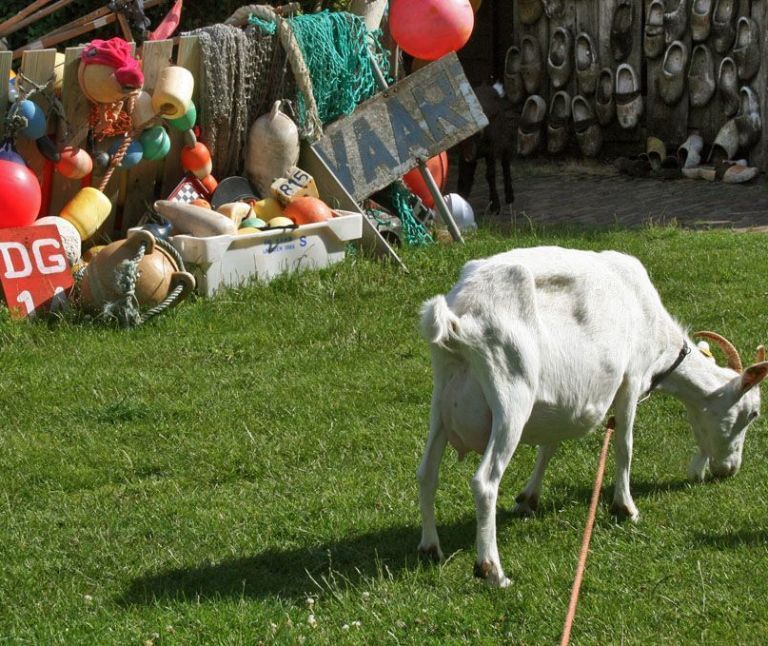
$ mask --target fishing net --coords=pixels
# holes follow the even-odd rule
[[[402,223],[403,234],[406,242],[410,245],[415,246],[420,246],[434,242],[425,226],[418,220],[414,214],[414,208],[418,199],[405,186],[400,180],[390,185],[389,189],[391,202]]]
[[[199,110],[202,137],[212,154],[214,176],[225,177],[239,172],[242,166],[249,126],[256,118],[265,113],[276,99],[285,99],[293,108],[293,115],[303,139],[314,140],[322,134],[322,126],[353,112],[360,103],[373,96],[379,90],[371,58],[372,54],[385,78],[389,78],[389,55],[381,43],[381,31],[369,32],[362,18],[349,13],[328,11],[282,19],[261,5],[250,17],[246,29],[220,24],[189,32],[200,37],[203,79]],[[393,186],[393,203],[402,222],[406,240],[409,244],[423,244],[432,240],[425,228],[414,216],[410,193],[401,185]]]

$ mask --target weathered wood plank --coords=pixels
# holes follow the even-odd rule
[[[9,88],[8,83],[0,83],[0,135],[4,136],[4,122],[8,107],[8,96]],[[0,52],[0,79],[8,79],[12,65],[12,54],[9,52]]]
[[[163,169],[163,161],[154,161],[142,160],[139,164],[127,171],[126,190],[122,207],[122,215],[121,228],[123,232],[135,225],[146,210],[154,201],[155,193],[156,179]],[[170,65],[173,49],[173,40],[164,40],[162,41],[148,41],[144,44],[142,54],[144,79],[144,90],[151,94],[154,88],[160,71]],[[141,133],[136,133],[137,138]],[[122,173],[126,171],[117,171]]]
[[[352,115],[339,119],[328,127],[323,137],[313,144],[313,148],[334,173],[340,182],[355,200],[363,199],[397,179],[416,165],[417,158],[428,158],[456,144],[484,127],[488,122],[455,54],[450,54],[428,65],[360,105]]]
[[[688,29],[683,41],[688,50],[688,61],[684,69],[685,79],[683,94],[677,105],[669,106],[660,98],[658,86],[665,54],[654,60],[647,60],[647,83],[648,93],[646,102],[647,126],[647,135],[659,138],[667,145],[668,151],[672,151],[687,138],[688,132],[689,102],[687,77],[690,60],[692,40]],[[651,4],[649,0],[646,4],[646,9]]]
[[[64,73],[61,99],[64,112],[64,120],[59,122],[58,131],[58,140],[63,145],[85,147],[89,126],[90,103],[80,90],[78,80],[78,71],[82,47],[72,47],[65,51]],[[57,215],[68,201],[74,196],[81,186],[82,180],[71,180],[55,172],[51,200],[50,214]]]
[[[766,94],[768,90],[768,39],[764,36],[768,31],[768,8],[765,1],[751,3],[751,17],[757,22],[759,34],[763,35],[760,41],[761,66],[752,82],[752,86],[759,100],[761,115],[762,129],[760,139],[750,153],[749,160],[750,164],[764,170],[768,164],[768,108],[768,98]]]
[[[17,148],[39,180],[43,191],[43,201],[41,207],[41,215],[47,215],[50,193],[52,188],[50,179],[46,180],[46,175],[50,176],[51,171],[50,167],[46,170],[46,160],[39,152],[35,142],[19,135],[16,139]],[[55,65],[55,50],[49,49],[30,52],[26,52],[22,59],[21,70],[24,77],[39,85],[44,85],[52,79]],[[56,121],[51,118],[51,107],[46,99],[37,95],[31,98],[45,111],[48,118],[48,127],[47,132],[51,132]]]

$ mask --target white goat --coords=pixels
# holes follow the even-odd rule
[[[720,367],[697,350],[690,352],[692,341],[665,309],[642,264],[633,257],[609,250],[601,253],[549,247],[516,250],[467,264],[451,293],[428,300],[422,308],[422,334],[431,344],[434,379],[429,436],[418,472],[423,530],[419,550],[434,559],[443,559],[435,523],[434,503],[440,461],[448,441],[463,455],[471,449],[483,455],[472,482],[477,514],[477,557],[474,574],[504,588],[509,584],[501,566],[496,539],[496,506],[499,483],[519,441],[539,447],[533,474],[517,500],[516,513],[529,514],[536,510],[545,467],[562,440],[582,436],[597,426],[613,406],[616,420],[615,456],[617,475],[612,510],[633,520],[639,517],[629,487],[635,411],[639,398],[657,385],[685,403],[698,448],[689,468],[689,477],[703,479],[707,467],[718,477],[732,476],[739,470],[746,428],[760,411],[759,384],[768,372],[764,349],[760,346],[756,363],[743,371],[739,355],[730,343],[715,333],[698,333],[718,343],[728,356],[729,368]]]

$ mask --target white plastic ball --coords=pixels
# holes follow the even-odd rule
[[[456,193],[452,193],[445,196],[444,197],[449,210],[450,211],[457,226],[460,231],[475,231],[477,227],[472,207],[463,197]]]
[[[77,229],[72,223],[65,219],[57,216],[46,216],[36,220],[33,225],[55,225],[59,232],[65,253],[69,261],[72,267],[81,259],[81,237]]]

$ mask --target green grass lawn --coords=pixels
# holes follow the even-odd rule
[[[451,451],[444,458],[437,503],[442,545],[449,559],[440,567],[421,565],[415,557],[420,531],[415,472],[427,432],[431,379],[428,349],[416,333],[420,302],[452,286],[464,261],[519,246],[549,244],[628,251],[643,260],[671,313],[693,329],[715,329],[730,338],[749,361],[757,344],[766,341],[765,235],[669,229],[582,234],[559,230],[510,236],[484,230],[464,245],[402,251],[411,273],[354,256],[338,266],[194,300],[132,332],[64,322],[26,324],[0,319],[0,416],[0,642],[90,644],[161,643],[499,643],[552,644],[559,640],[601,441],[600,433],[562,447],[545,478],[540,515],[528,521],[511,518],[510,509],[533,464],[534,448],[521,446],[507,471],[500,496],[499,547],[511,588],[492,590],[473,578],[475,513],[469,485],[478,457],[459,463]],[[637,526],[615,524],[606,513],[613,484],[613,460],[609,465],[572,640],[578,644],[764,643],[768,631],[768,501],[766,424],[759,419],[749,432],[742,471],[730,481],[688,485],[684,472],[694,445],[682,404],[659,393],[640,406],[636,424],[633,490],[642,518]]]

